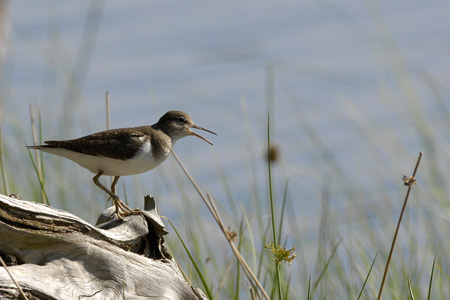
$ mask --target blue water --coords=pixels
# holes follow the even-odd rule
[[[411,172],[418,152],[428,148],[416,131],[421,122],[414,111],[420,111],[430,118],[424,121],[433,129],[439,153],[445,153],[448,139],[445,109],[449,109],[448,101],[439,102],[437,95],[448,100],[450,71],[450,1],[376,1],[334,1],[250,1],[246,2],[116,1],[95,2],[89,1],[10,1],[8,14],[9,36],[1,45],[7,48],[1,72],[2,116],[10,124],[3,129],[6,137],[15,135],[17,140],[31,142],[30,134],[17,139],[17,134],[29,132],[28,104],[41,111],[45,139],[71,138],[105,129],[105,91],[110,93],[112,128],[152,124],[166,111],[176,109],[188,112],[196,123],[218,133],[217,137],[203,134],[215,144],[213,148],[198,139],[187,138],[178,142],[174,148],[198,182],[229,209],[217,169],[222,166],[234,195],[246,208],[251,208],[249,185],[251,179],[250,148],[254,151],[262,201],[266,201],[266,168],[262,158],[266,145],[267,110],[271,111],[273,141],[280,147],[282,156],[274,172],[277,196],[282,197],[285,182],[289,179],[289,194],[294,208],[291,212],[316,228],[321,208],[320,199],[325,186],[331,183],[333,209],[344,210],[355,203],[395,199],[402,193],[401,177]],[[183,198],[162,183],[160,175],[180,172],[173,160],[168,160],[159,171],[123,179],[132,198],[134,186],[139,185],[143,191],[167,199],[158,205],[162,213],[169,216],[173,213],[169,205],[182,205]],[[270,64],[274,69],[274,100],[268,105],[266,70]],[[8,151],[23,151],[23,160],[29,155],[18,145],[7,145]],[[85,182],[90,185],[88,171],[76,170]],[[84,210],[72,204],[67,209],[82,215]],[[345,191],[350,188],[359,190],[350,200]],[[57,188],[49,187],[50,196],[58,197]],[[181,174],[176,181],[190,186]],[[68,136],[57,136],[66,125]],[[60,116],[68,106],[71,112],[70,116]],[[336,183],[341,176],[346,177],[344,186]],[[21,191],[25,199],[32,197],[30,191]],[[22,172],[32,172],[30,164]],[[67,162],[69,172],[75,165]]]

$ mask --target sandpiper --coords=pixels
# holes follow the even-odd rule
[[[191,135],[197,136],[212,145],[209,141],[191,130],[191,128],[203,130],[216,135],[217,134],[199,126],[195,125],[189,115],[181,111],[169,111],[160,118],[154,125],[128,128],[115,129],[99,132],[76,139],[55,141],[45,141],[45,145],[27,146],[27,148],[39,150],[67,158],[96,174],[93,178],[94,183],[108,194],[113,201],[116,208],[115,212],[120,220],[124,216],[137,213],[120,200],[116,193],[116,184],[121,176],[140,174],[155,168],[167,159],[176,141],[181,138]],[[110,190],[100,183],[98,178],[103,175],[114,176]]]

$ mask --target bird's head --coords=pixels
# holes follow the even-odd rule
[[[192,135],[197,137],[205,141],[211,145],[213,145],[212,143],[203,137],[196,133],[191,130],[192,128],[201,130],[217,135],[217,134],[211,131],[199,126],[195,125],[189,115],[183,112],[179,111],[169,111],[159,119],[159,121],[153,126],[163,131],[171,138],[173,143],[179,139],[187,136]]]

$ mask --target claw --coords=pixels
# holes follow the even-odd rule
[[[133,210],[128,206],[116,195],[113,197],[112,195],[111,197],[113,200],[116,210],[115,212],[119,219],[123,220],[123,218],[124,216],[140,214],[141,212]]]
[[[104,173],[101,169],[93,179],[94,183],[103,190],[110,196],[107,201],[112,200],[116,209],[115,213],[120,220],[123,220],[123,216],[131,215],[135,214],[139,214],[141,212],[133,210],[129,207],[119,198],[117,194],[115,194],[115,187],[117,182],[120,177],[121,176],[115,176],[113,182],[111,186],[111,190],[109,190],[99,182],[99,177]]]

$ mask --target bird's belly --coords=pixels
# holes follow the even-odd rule
[[[164,157],[164,159],[156,160],[150,160],[143,157],[137,157],[126,160],[114,159],[102,157],[99,160],[100,164],[92,168],[85,167],[92,172],[96,173],[100,170],[104,171],[103,175],[113,176],[117,176],[134,175],[146,172],[153,169],[162,163],[167,157]]]
[[[101,169],[104,172],[103,175],[112,176],[117,176],[134,175],[146,172],[156,167],[164,161],[169,156],[170,152],[164,153],[164,155],[159,156],[158,159],[154,159],[151,151],[138,151],[137,155],[127,160],[115,159],[106,157],[89,155],[58,148],[47,148],[41,150],[70,159],[78,164],[94,173],[98,173]]]

